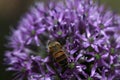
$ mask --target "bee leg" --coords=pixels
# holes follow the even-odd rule
[[[63,75],[64,73],[68,67],[67,65],[65,66],[64,66],[61,72]]]
[[[62,69],[62,72],[60,73],[64,74],[65,70],[66,69]]]
[[[62,80],[62,79],[58,71],[54,65],[55,64],[51,64],[51,66],[54,70],[56,74],[57,80]]]

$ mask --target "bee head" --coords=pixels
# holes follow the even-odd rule
[[[62,48],[61,44],[57,41],[49,41],[48,44],[48,49],[50,53],[53,53],[61,49],[62,49]]]

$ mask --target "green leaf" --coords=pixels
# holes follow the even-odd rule
[[[87,80],[93,80],[90,76]]]
[[[90,43],[93,43],[94,42],[94,38],[92,37],[90,38],[89,39]]]
[[[99,54],[95,54],[96,59],[100,59],[101,57]]]
[[[58,35],[61,35],[62,33],[61,29],[60,31],[57,32]]]
[[[111,48],[110,52],[113,54],[114,54],[115,50],[114,48]]]
[[[31,33],[33,35],[35,35],[35,30],[32,30]]]
[[[75,63],[71,62],[73,63],[71,63],[68,65],[70,69],[73,69],[75,67]]]
[[[103,29],[104,28],[104,24],[100,24],[100,28]]]

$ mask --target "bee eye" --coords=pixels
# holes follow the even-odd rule
[[[58,48],[62,48],[58,43],[56,47]]]
[[[51,47],[49,47],[48,50],[51,50]]]
[[[52,51],[56,49],[56,47],[54,46],[52,47],[48,48]]]

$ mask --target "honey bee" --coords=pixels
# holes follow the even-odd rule
[[[67,56],[64,50],[63,49],[61,44],[57,41],[50,41],[48,44],[48,50],[50,54],[56,63],[60,66],[61,66],[62,70],[62,74],[68,66],[68,63]]]

